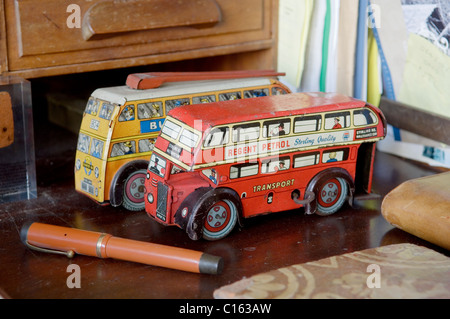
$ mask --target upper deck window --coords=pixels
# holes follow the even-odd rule
[[[186,146],[191,148],[196,146],[197,143],[199,138],[199,135],[186,129],[184,129],[181,134],[181,135],[179,139],[180,143]]]
[[[193,104],[197,104],[208,103],[215,102],[216,100],[216,99],[215,95],[208,95],[204,96],[197,96],[192,98]]]
[[[204,147],[213,147],[221,145],[228,144],[227,143],[229,139],[229,131],[228,127],[224,127],[220,128],[214,128],[208,135],[205,139],[203,145],[204,143]]]
[[[242,142],[252,140],[259,138],[260,134],[259,135],[260,127],[259,123],[248,123],[250,124],[237,125],[233,127],[232,135],[233,137],[233,142]]]
[[[325,115],[325,129],[329,130],[330,129],[335,129],[346,128],[350,126],[350,112],[348,111],[344,111],[346,112],[342,112],[330,113]]]
[[[271,91],[272,95],[278,95],[287,94],[286,90],[280,87],[276,86],[274,86]]]
[[[290,119],[278,119],[280,120],[275,120],[267,121],[263,123],[263,137],[269,137],[282,136],[290,133],[291,124]]]
[[[258,89],[248,90],[244,91],[244,98],[250,98],[267,96],[269,95],[269,91],[266,87],[266,89]]]
[[[377,118],[375,114],[370,110],[366,108],[362,109],[353,111],[353,122],[355,126],[359,126],[375,124],[377,122]]]
[[[219,94],[219,101],[223,101],[232,100],[241,99],[241,92],[228,92],[230,93],[225,93]]]
[[[88,101],[86,106],[85,111],[86,114],[97,115],[100,102],[99,100],[92,97],[90,97]]]
[[[181,126],[169,120],[166,120],[162,128],[161,132],[166,135],[173,139],[177,139],[179,134],[181,130]]]
[[[118,121],[121,122],[126,121],[130,121],[135,119],[135,105],[133,104],[129,104],[131,105],[126,105],[123,109],[118,118]]]
[[[189,105],[190,103],[190,99],[188,98],[180,98],[176,99],[168,100],[165,102],[165,108],[166,116],[169,112],[169,111],[173,109],[174,108],[185,105]]]
[[[163,111],[162,102],[158,101],[155,101],[151,102],[138,104],[138,119],[147,119],[157,117],[162,117],[163,115]]]
[[[294,120],[294,133],[304,133],[309,132],[318,131],[321,129],[322,121],[322,116],[320,115],[312,115],[308,116],[296,117]]]
[[[99,115],[99,117],[108,120],[110,120],[114,109],[114,105],[110,103],[106,102],[103,102]]]

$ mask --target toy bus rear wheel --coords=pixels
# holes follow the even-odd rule
[[[335,177],[327,180],[320,184],[316,195],[317,201],[317,209],[316,214],[323,216],[327,216],[332,214],[338,211],[343,205],[346,200],[348,192],[348,187],[347,183],[344,179],[339,177]]]
[[[214,202],[207,210],[207,211],[203,226],[203,238],[207,240],[218,240],[223,238],[229,235],[234,228],[236,224],[238,217],[238,206],[233,199],[228,199],[222,198]]]
[[[124,185],[123,202],[122,204],[125,209],[132,211],[139,211],[145,209],[145,204],[144,199],[146,191],[145,192],[145,187],[146,169],[140,169],[130,174],[126,180]]]

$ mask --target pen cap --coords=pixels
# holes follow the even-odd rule
[[[21,237],[22,241],[38,247],[63,251],[73,251],[78,254],[92,256],[103,257],[104,245],[111,235],[106,235],[102,233],[58,226],[39,223],[32,223],[23,227],[21,231]]]
[[[201,257],[199,261],[199,271],[200,273],[209,274],[221,274],[223,270],[224,265],[222,257],[212,255],[204,253]]]

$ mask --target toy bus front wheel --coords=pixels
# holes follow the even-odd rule
[[[236,223],[237,219],[238,211],[237,207],[232,200],[224,199],[214,203],[209,209],[206,215],[203,227],[203,238],[209,240],[216,240],[221,239],[227,236],[233,229]]]

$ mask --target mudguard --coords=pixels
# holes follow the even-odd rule
[[[239,197],[235,191],[227,188],[219,188],[203,187],[198,189],[187,197],[182,203],[175,214],[175,223],[186,231],[190,239],[195,240],[202,238],[204,220],[209,208],[216,202],[224,199],[228,199],[232,201],[236,204],[238,212],[238,223],[242,226],[242,204]],[[183,213],[183,212],[186,208],[188,210]]]

